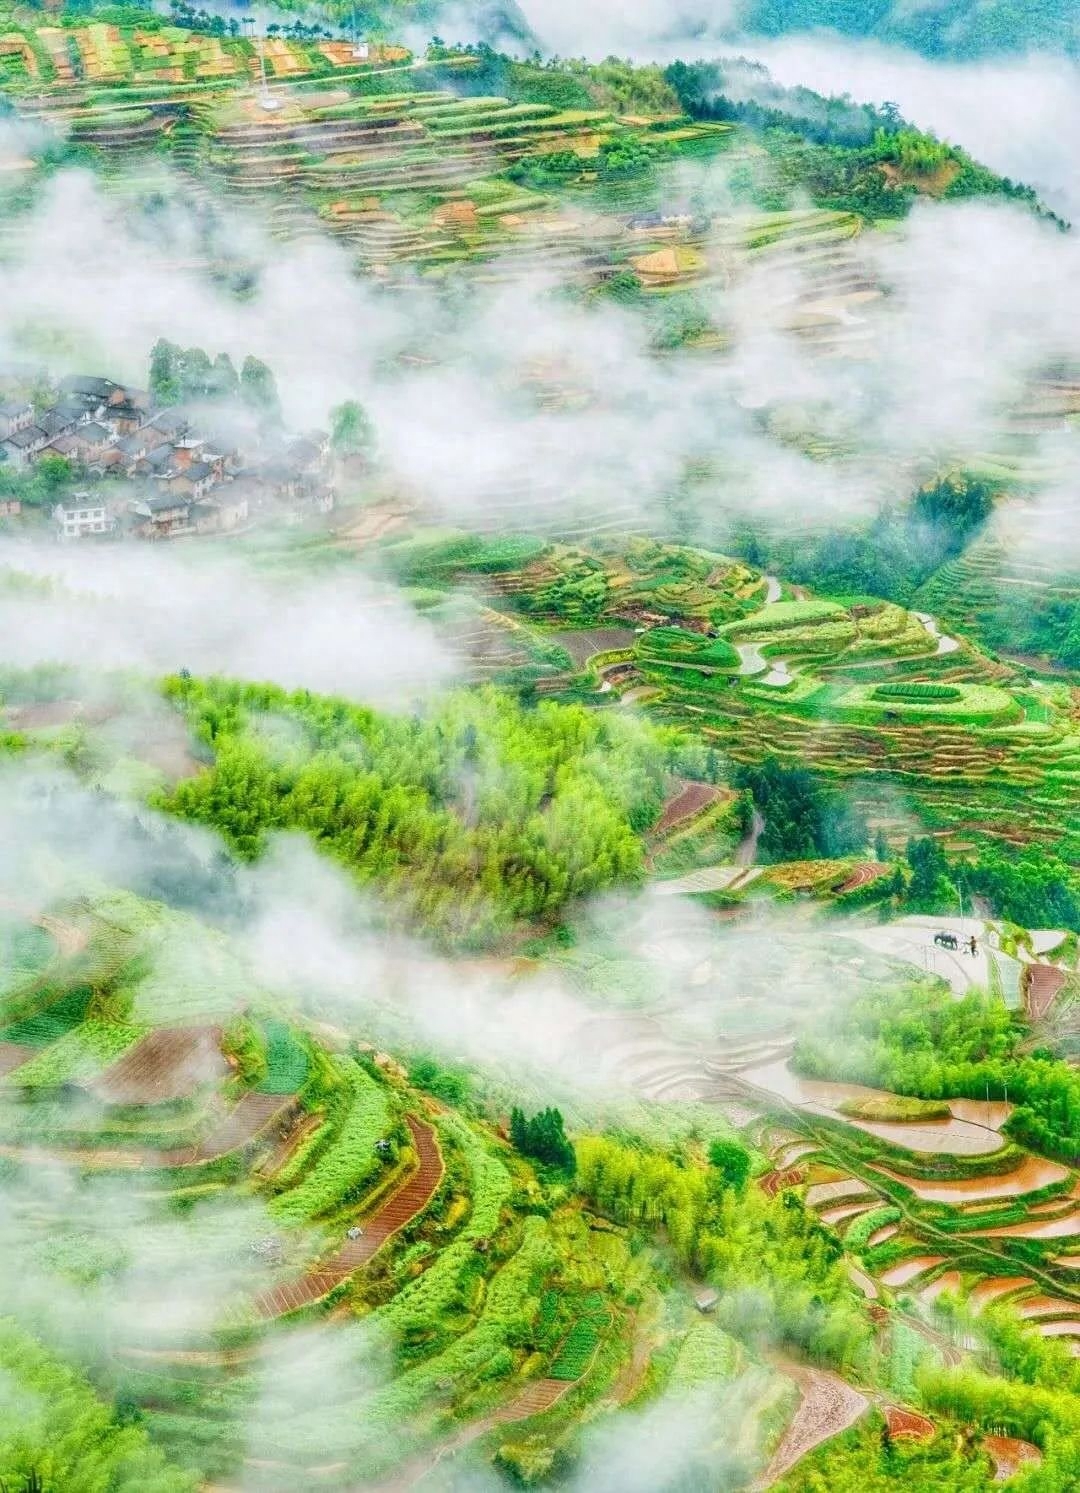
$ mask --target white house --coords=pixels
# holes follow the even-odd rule
[[[112,533],[115,524],[103,500],[87,492],[79,492],[69,497],[64,504],[57,504],[53,510],[53,518],[57,525],[58,537],[63,540],[79,539],[88,535]]]

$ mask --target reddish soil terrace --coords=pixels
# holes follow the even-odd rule
[[[885,1418],[889,1436],[893,1438],[906,1437],[921,1440],[933,1438],[936,1429],[933,1422],[926,1417],[909,1410],[885,1404],[882,1409]]]
[[[867,1242],[869,1248],[874,1248],[892,1238],[900,1231],[900,1225],[896,1223],[889,1223],[871,1233]]]
[[[1062,1317],[1076,1312],[1076,1302],[1041,1294],[1026,1298],[1017,1308],[1017,1313],[1023,1320],[1043,1317]]]
[[[948,1271],[924,1287],[919,1292],[920,1299],[926,1303],[930,1303],[936,1300],[938,1296],[946,1292],[956,1292],[961,1288],[962,1278],[958,1271]]]
[[[223,1118],[216,1128],[196,1147],[162,1153],[157,1159],[158,1164],[169,1167],[193,1165],[215,1160],[243,1147],[263,1133],[274,1121],[292,1111],[296,1103],[295,1097],[248,1092]]]
[[[859,1202],[842,1204],[822,1210],[818,1215],[821,1222],[834,1227],[838,1224],[857,1215],[865,1213],[875,1206],[871,1200]]]
[[[667,833],[678,825],[696,816],[721,798],[727,795],[727,790],[713,785],[697,782],[685,782],[675,796],[665,803],[662,814],[652,832],[656,837]]]
[[[1065,971],[1048,965],[1033,965],[1028,967],[1026,983],[1026,1000],[1028,1017],[1032,1021],[1037,1021],[1046,1017],[1053,1006],[1059,992],[1065,982]]]
[[[1047,1337],[1080,1337],[1080,1319],[1072,1318],[1039,1323],[1038,1328],[1040,1335]]]
[[[759,1179],[759,1185],[768,1197],[775,1197],[780,1191],[802,1184],[805,1179],[805,1173],[796,1166],[783,1171],[773,1171]]]
[[[106,1103],[118,1105],[147,1105],[189,1098],[202,1086],[223,1076],[229,1068],[220,1050],[221,1032],[219,1027],[201,1026],[186,1028],[163,1028],[150,1032],[93,1083],[93,1093]]]
[[[970,1298],[973,1305],[980,1310],[1000,1298],[1017,1293],[1033,1285],[1031,1278],[1020,1276],[1010,1276],[1006,1277],[989,1277],[979,1282],[972,1290]]]
[[[8,1074],[36,1055],[38,1049],[20,1044],[8,1042],[0,1042],[0,1078]]]
[[[884,1284],[896,1289],[906,1285],[918,1276],[926,1273],[944,1261],[945,1256],[923,1255],[906,1260],[892,1266],[881,1275],[881,1279]]]
[[[835,888],[836,894],[843,894],[857,890],[869,884],[878,879],[890,869],[885,865],[876,863],[862,863],[854,867],[845,881]]]
[[[408,1115],[407,1122],[420,1163],[409,1178],[363,1226],[363,1234],[347,1243],[318,1268],[294,1281],[281,1284],[262,1293],[255,1299],[254,1310],[263,1319],[273,1319],[301,1309],[323,1299],[338,1285],[370,1260],[386,1241],[426,1208],[442,1180],[444,1165],[433,1127],[423,1121]]]
[[[999,1436],[985,1436],[982,1443],[995,1466],[995,1482],[1004,1482],[1016,1474],[1025,1465],[1041,1463],[1042,1457],[1040,1450],[1030,1443],[1014,1438]]]

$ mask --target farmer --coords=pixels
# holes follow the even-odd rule
[[[977,951],[977,944],[975,935],[971,934],[969,942],[969,950],[972,957],[976,957]]]

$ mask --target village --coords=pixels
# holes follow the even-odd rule
[[[237,435],[242,422],[230,421],[209,406],[163,403],[150,392],[95,375],[71,375],[44,386],[36,380],[31,395],[25,371],[0,373],[0,474],[27,477],[46,472],[56,479],[56,500],[41,511],[60,542],[115,539],[155,540],[238,532],[268,520],[296,524],[332,512],[335,502],[330,436],[316,430],[297,436],[276,427]],[[33,518],[14,485],[0,496],[0,516]]]

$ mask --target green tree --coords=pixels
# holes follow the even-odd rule
[[[74,472],[74,466],[70,460],[58,454],[50,454],[42,457],[35,465],[34,473],[44,486],[48,499],[54,498],[71,483]]]
[[[911,877],[908,892],[911,903],[928,911],[939,911],[955,899],[955,890],[948,877],[948,864],[944,853],[936,840],[930,837],[909,839],[906,850],[906,856],[911,872]]]
[[[249,355],[242,365],[240,377],[240,394],[245,403],[254,411],[268,419],[277,419],[280,415],[280,403],[276,384],[273,374],[266,364]]]
[[[719,1139],[715,1139],[710,1144],[708,1153],[710,1166],[719,1173],[724,1185],[740,1192],[744,1189],[749,1178],[751,1158],[749,1152],[737,1142]]]
[[[374,454],[376,443],[375,429],[368,413],[358,401],[350,400],[335,407],[331,413],[331,444],[336,453],[343,456],[361,454],[369,457]]]
[[[530,1119],[526,1117],[520,1108],[512,1110],[510,1133],[512,1142],[517,1150],[525,1155],[572,1173],[576,1167],[575,1152],[565,1133],[563,1116],[557,1108],[547,1108]]]
[[[174,403],[181,398],[181,383],[179,375],[179,361],[182,350],[176,345],[163,338],[155,343],[150,355],[149,388],[155,399],[162,404]]]

